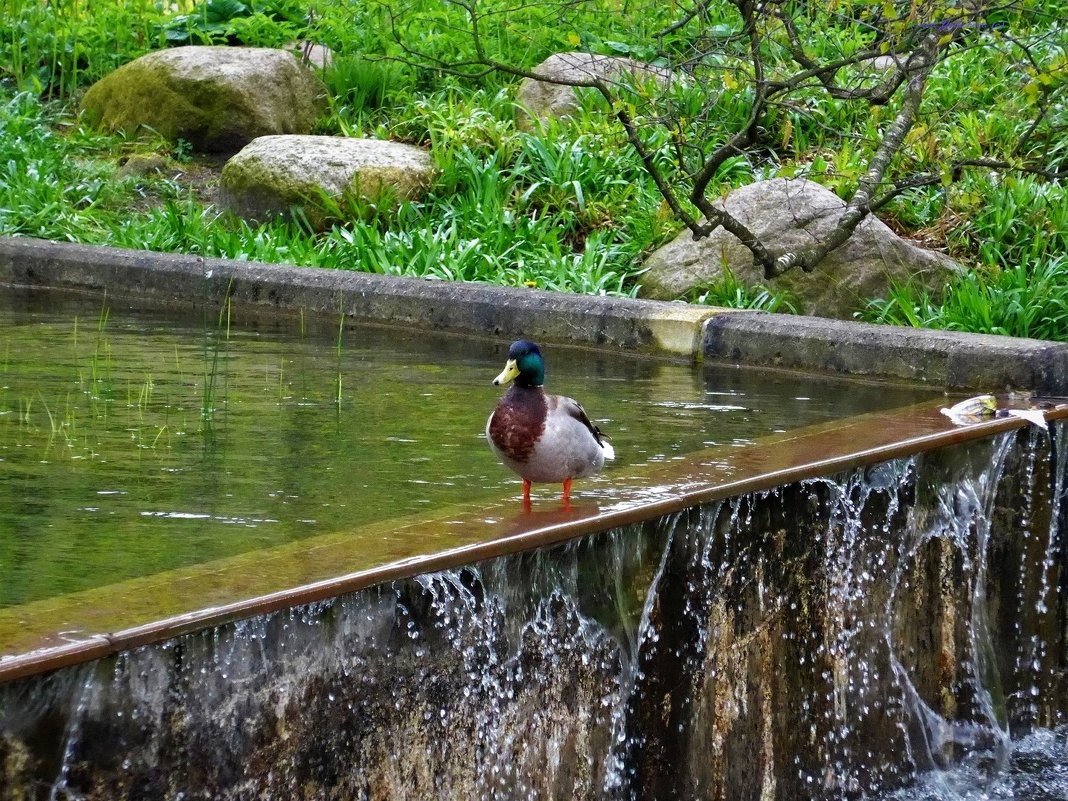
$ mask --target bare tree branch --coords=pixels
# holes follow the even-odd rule
[[[835,84],[835,76],[842,68],[871,60],[885,54],[878,49],[868,50],[853,56],[819,65],[805,54],[794,20],[788,15],[778,11],[776,15],[783,23],[789,39],[791,56],[804,70],[784,81],[777,82],[772,86],[777,92],[797,88],[810,77],[816,77],[832,97],[845,100],[867,99],[874,105],[884,105],[897,91],[906,78],[906,72],[898,65],[884,81],[878,86],[863,90],[846,89]],[[897,52],[890,54],[896,58]]]
[[[666,203],[679,220],[697,236],[697,230],[705,230],[682,206],[677,195],[656,165],[651,151],[646,147],[639,134],[635,122],[623,104],[616,103],[606,83],[598,80],[596,87],[608,103],[614,107],[615,115],[625,130],[629,142],[641,160],[647,172],[654,181]],[[710,230],[701,235],[707,236]]]
[[[656,38],[660,40],[684,28],[692,22],[696,18],[707,15],[708,6],[711,0],[700,0],[700,2],[695,3],[692,9],[681,16],[679,20],[670,25],[657,34]]]
[[[702,213],[712,226],[706,231],[691,228],[696,239],[702,235],[706,236],[720,226],[738,238],[751,252],[755,261],[767,271],[773,268],[775,260],[761,241],[747,226],[724,210],[713,205],[708,198],[707,187],[726,159],[743,151],[753,140],[756,127],[764,112],[767,92],[767,87],[764,77],[760,35],[755,16],[753,0],[737,0],[736,5],[743,17],[745,32],[749,40],[751,61],[754,71],[755,92],[750,115],[745,125],[724,144],[715,150],[698,173],[694,175],[690,200]]]
[[[778,258],[771,273],[765,268],[765,277],[771,278],[797,266],[809,273],[826,255],[846,242],[856,228],[870,212],[872,199],[888,166],[897,153],[912,126],[921,103],[927,78],[936,62],[938,34],[930,33],[905,67],[913,72],[908,81],[902,106],[897,116],[884,135],[883,141],[868,166],[867,170],[829,237],[813,247],[784,254]]]

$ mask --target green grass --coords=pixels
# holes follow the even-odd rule
[[[382,58],[400,53],[389,35],[392,14],[403,20],[405,33],[431,57],[456,58],[470,52],[460,7],[437,0],[392,3],[340,0],[315,4],[314,13],[293,0],[213,0],[182,3],[169,12],[153,0],[66,0],[46,6],[34,0],[6,0],[0,33],[0,233],[223,257],[623,296],[638,292],[643,257],[680,230],[615,123],[591,96],[576,121],[532,136],[514,126],[514,79],[494,73],[458,77]],[[253,226],[223,219],[178,182],[164,178],[118,178],[119,157],[148,150],[182,156],[181,145],[101,135],[81,126],[71,111],[89,83],[144,52],[180,42],[277,46],[301,38],[323,43],[335,52],[335,68],[325,75],[332,103],[319,128],[325,133],[398,139],[428,147],[442,173],[429,196],[387,214],[366,210],[365,222],[314,234],[298,221]],[[1063,277],[1068,246],[1068,205],[1062,181],[970,169],[952,185],[920,188],[901,196],[883,211],[902,228],[934,233],[969,270],[941,299],[902,286],[861,314],[867,320],[1068,339],[1056,286]],[[727,2],[709,6],[706,42],[683,33],[654,38],[670,19],[672,5],[636,0],[509,6],[491,0],[483,5],[483,43],[489,55],[529,68],[553,52],[584,48],[643,59],[686,58],[711,42],[718,54],[693,65],[699,80],[677,83],[665,98],[635,94],[633,110],[655,162],[673,172],[684,195],[688,180],[675,158],[692,166],[746,116],[750,85],[737,65],[747,52],[738,15]],[[1068,63],[1063,23],[1068,7],[1062,2],[998,12],[1011,38],[989,29],[969,33],[932,78],[917,124],[892,170],[938,170],[945,157],[1024,159],[1043,152],[1045,169],[1061,169],[1068,159],[1064,78]],[[712,185],[721,192],[762,177],[806,175],[845,195],[855,187],[894,109],[833,100],[816,86],[796,91],[764,121],[759,146],[724,163]],[[813,5],[798,24],[811,57],[833,59],[872,45],[870,28],[839,24],[835,16]],[[771,289],[743,287],[732,276],[689,297],[689,301],[790,312],[790,299]],[[772,77],[788,68],[781,33],[769,28],[763,45]],[[1051,109],[1026,150],[1014,154],[1015,142],[1043,103]],[[676,150],[658,120],[667,112],[693,150]],[[836,7],[884,13],[887,6],[856,1]],[[1024,41],[1049,75],[1043,78],[1016,43]],[[842,80],[871,81],[871,77],[854,70]]]
[[[689,302],[724,307],[786,313],[796,313],[796,308],[788,293],[774,291],[765,287],[749,287],[740,282],[730,269],[725,266],[723,278],[713,284],[695,289],[688,298]]]
[[[980,332],[1050,340],[1068,341],[1068,255],[1063,254],[1028,266],[969,271],[949,286],[943,298],[935,300],[927,293],[906,288],[895,288],[888,299],[872,302],[865,317],[875,322],[963,331]]]
[[[1009,335],[1068,342],[1068,193],[1063,185],[1025,176],[985,177],[966,182],[948,210],[961,219],[948,234],[952,253],[971,257],[974,266],[948,285],[940,298],[912,286],[893,287],[887,298],[873,300],[859,317],[867,321],[890,324]],[[946,213],[944,202],[930,196],[912,212],[920,218]]]
[[[122,201],[134,179],[117,180],[114,168],[99,157],[125,145],[121,138],[98,136],[74,124],[64,136],[55,129],[62,117],[44,120],[49,112],[25,92],[0,107],[0,130],[10,134],[0,142],[0,164],[8,164],[12,175],[0,189],[0,232],[134,248],[465,281],[478,281],[597,294],[632,295],[637,288],[633,279],[640,265],[636,250],[646,244],[651,219],[657,219],[658,196],[652,186],[613,179],[608,186],[598,186],[599,171],[608,170],[588,138],[549,145],[512,129],[506,134],[516,155],[511,165],[500,163],[494,142],[500,143],[499,122],[485,111],[471,112],[479,124],[463,128],[441,114],[422,121],[429,137],[441,140],[442,178],[434,193],[419,203],[404,203],[389,217],[312,236],[299,223],[279,221],[259,226],[225,219],[187,193],[131,214]],[[608,193],[630,204],[630,214],[610,218]],[[631,167],[632,177],[644,177]]]

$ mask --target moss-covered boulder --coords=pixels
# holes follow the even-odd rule
[[[370,204],[379,205],[418,198],[428,189],[436,174],[436,168],[427,152],[413,146],[381,140],[322,136],[278,135],[257,138],[228,161],[221,175],[219,202],[223,208],[251,222],[261,222],[274,216],[289,216],[298,206],[314,229],[323,230],[333,223],[358,217]]]
[[[325,109],[326,87],[319,78],[290,52],[274,49],[189,46],[150,53],[122,66],[90,87],[80,106],[87,121],[108,132],[123,131],[132,135],[148,127],[171,141],[183,139],[200,152],[233,153],[260,135],[308,133]]]

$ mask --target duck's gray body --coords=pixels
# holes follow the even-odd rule
[[[545,393],[542,387],[513,384],[501,398],[487,422],[486,433],[492,450],[507,467],[527,481],[541,483],[561,483],[572,479],[594,475],[602,469],[605,461],[614,457],[612,448],[576,401],[567,397]]]

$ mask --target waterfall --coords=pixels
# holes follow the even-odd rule
[[[239,622],[53,673],[0,685],[0,799],[488,799],[768,799],[889,797],[970,797],[967,790],[1034,770],[1065,782],[1056,797],[1068,795],[1064,738],[1068,616],[1064,426],[1057,423],[1052,436],[1034,428],[704,505],[561,545],[386,584],[324,602]]]

